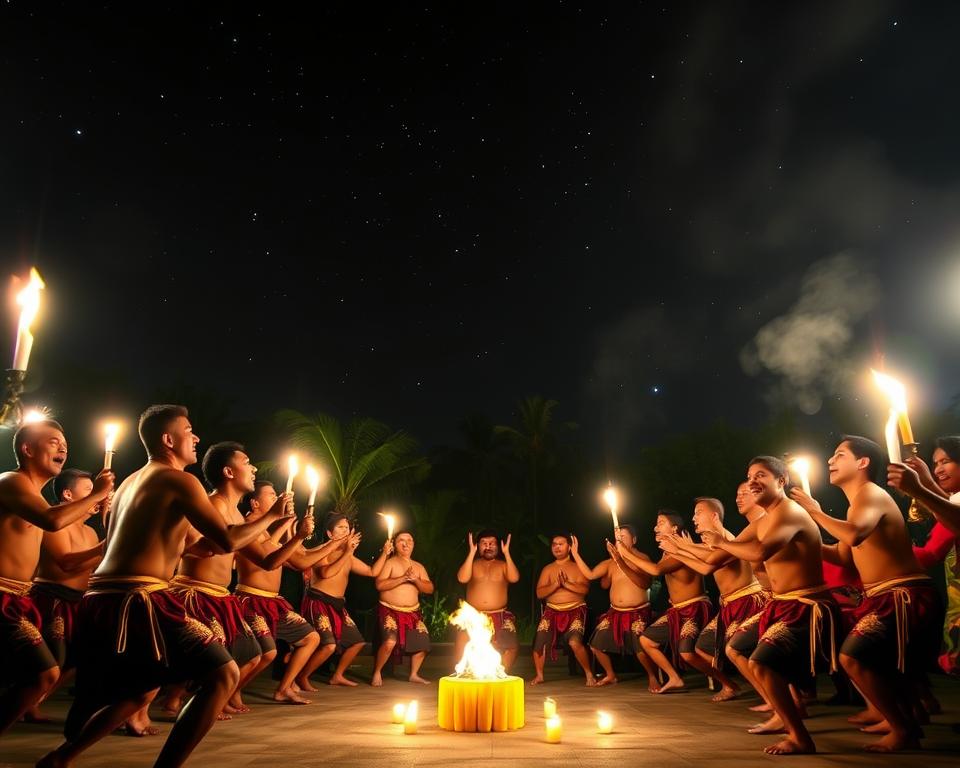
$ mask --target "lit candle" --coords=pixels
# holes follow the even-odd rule
[[[618,498],[616,489],[610,484],[604,492],[603,497],[610,509],[612,517],[615,541],[620,527],[617,512]]]
[[[310,490],[310,493],[308,501],[308,507],[313,508],[317,492],[320,482],[320,473],[311,465],[306,465],[305,472]]]
[[[411,701],[407,706],[404,718],[404,733],[408,735],[412,735],[417,733],[418,701]]]
[[[386,523],[387,529],[387,540],[392,540],[395,526],[395,517],[393,514],[385,513],[379,513],[384,519]]]
[[[544,699],[544,717],[548,719],[557,715],[557,708],[556,701],[550,697]]]
[[[291,454],[288,460],[288,477],[286,487],[286,493],[291,493],[293,490],[293,486],[294,480],[299,470],[298,460],[295,454]]]
[[[555,715],[546,720],[546,742],[552,744],[557,744],[561,742],[562,730],[562,722],[560,717]]]
[[[885,437],[888,453],[890,463],[900,463],[902,458],[901,454],[900,437],[898,433],[898,414],[895,409],[891,409],[889,417],[885,427]]]
[[[406,709],[406,705],[402,703],[397,703],[393,705],[392,714],[392,722],[395,724],[401,724],[405,722]]]
[[[812,495],[809,479],[809,470],[810,464],[808,459],[804,458],[796,458],[790,461],[790,469],[794,471],[799,478],[801,487],[804,493],[808,495]]]
[[[900,382],[887,374],[872,370],[873,377],[878,386],[888,397],[891,409],[895,416],[903,444],[909,444],[915,442],[907,411],[906,394],[904,385]]]
[[[611,714],[603,711],[598,711],[597,716],[597,723],[598,733],[603,734],[610,734],[613,730],[613,719]]]
[[[117,436],[119,429],[119,424],[113,423],[109,423],[104,426],[104,432],[105,436],[104,441],[104,458],[103,469],[111,469],[112,465],[112,459],[114,455]]]
[[[38,312],[40,303],[40,297],[39,293],[46,285],[35,268],[31,268],[29,283],[17,294],[16,303],[22,307],[18,327],[18,332],[12,368],[13,370],[26,371],[34,339],[30,327]]]

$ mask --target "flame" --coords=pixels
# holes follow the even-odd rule
[[[790,470],[794,472],[799,477],[802,490],[810,496],[811,491],[809,477],[811,463],[809,459],[805,457],[795,457],[790,460],[788,465]]]
[[[478,611],[465,601],[460,601],[460,606],[449,618],[450,623],[466,631],[469,638],[462,657],[455,667],[455,676],[483,680],[501,679],[507,676],[501,661],[501,655],[493,647],[491,643],[494,632],[493,623],[489,617]]]
[[[28,332],[39,310],[40,300],[40,290],[45,289],[45,284],[35,267],[31,269],[29,283],[16,295],[16,303],[22,307],[19,323],[19,330]]]
[[[104,443],[104,452],[115,452],[115,448],[120,426],[118,423],[108,423],[104,425],[104,432],[105,436]]]
[[[379,513],[380,516],[384,518],[387,526],[387,539],[390,540],[393,538],[393,534],[395,527],[395,515],[387,513]]]
[[[900,413],[906,413],[907,409],[905,388],[902,383],[887,374],[871,369],[872,374],[875,382],[878,386],[888,397],[891,407]]]
[[[20,421],[21,426],[33,423],[44,421],[52,418],[52,412],[44,406],[32,408],[25,411]]]
[[[295,454],[291,454],[288,459],[288,476],[291,478],[295,477],[299,471],[299,465],[297,456]]]
[[[316,494],[321,481],[321,475],[319,471],[311,465],[308,464],[305,468],[305,473],[310,491],[308,506],[313,506],[315,501]]]
[[[604,501],[613,513],[618,509],[618,496],[617,491],[613,486],[610,486],[604,491],[603,496]]]

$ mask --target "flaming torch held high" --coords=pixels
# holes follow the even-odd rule
[[[116,450],[116,443],[120,425],[116,423],[108,423],[104,425],[104,458],[103,469],[112,469],[112,460]]]
[[[40,304],[40,291],[46,287],[36,268],[31,268],[29,283],[19,292],[16,298],[17,304],[22,308],[19,321],[17,338],[12,369],[26,372],[34,338],[31,332],[31,326],[39,310]]]
[[[903,384],[887,374],[871,369],[875,383],[887,397],[890,405],[890,411],[884,433],[890,463],[897,463],[902,460],[901,441],[913,457],[918,454],[918,443],[915,442],[907,411],[906,391]],[[915,500],[912,500],[907,517],[915,523],[924,519],[925,515],[920,509]]]
[[[389,513],[379,513],[382,518],[383,516],[387,529],[387,541],[392,540],[395,528],[396,516]]]
[[[291,454],[288,459],[288,474],[286,487],[285,489],[287,493],[292,493],[294,481],[299,471],[299,465],[297,456],[295,454]]]
[[[618,533],[620,526],[617,512],[619,500],[618,494],[616,489],[611,483],[605,490],[603,494],[604,501],[609,508],[611,513],[615,540],[617,539]]]
[[[810,463],[808,459],[801,457],[792,459],[789,463],[789,469],[799,478],[801,487],[805,494],[811,495],[811,488],[809,479]]]

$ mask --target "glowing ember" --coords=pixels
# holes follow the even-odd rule
[[[489,617],[480,612],[464,601],[460,601],[460,607],[449,618],[450,623],[466,631],[469,638],[462,657],[455,667],[455,677],[483,680],[505,679],[507,675],[501,662],[501,655],[493,647],[491,642],[494,632],[493,624]]]

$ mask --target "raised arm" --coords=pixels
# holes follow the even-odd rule
[[[605,540],[605,545],[613,563],[625,575],[638,587],[645,590],[649,589],[653,578],[647,573],[639,571],[629,563],[625,561],[615,547],[609,540]],[[610,567],[608,564],[607,575],[602,579],[601,584],[605,589],[608,589],[612,580],[610,572]],[[642,558],[647,558],[641,553],[634,553]]]
[[[102,470],[94,482],[93,490],[90,495],[80,500],[58,504],[53,506],[49,505],[23,473],[16,471],[5,473],[0,480],[0,507],[24,519],[42,530],[52,532],[59,531],[77,521],[85,519],[96,513],[98,504],[104,500],[113,489],[115,476],[111,470]]]
[[[351,572],[360,575],[373,578],[379,577],[382,572],[389,555],[393,552],[393,542],[388,539],[385,542],[378,557],[371,566],[354,556],[351,563]]]
[[[729,541],[718,535],[711,532],[704,532],[702,536],[707,544],[730,554],[737,558],[754,562],[765,560],[787,545],[797,534],[800,526],[796,523],[782,523],[769,528],[763,540],[755,539],[748,541],[735,540]]]
[[[579,553],[579,543],[576,536],[571,536],[571,546],[570,551],[576,565],[581,574],[588,580],[593,580],[602,578],[607,576],[608,570],[609,560],[602,561],[594,568],[590,568],[581,557]]]
[[[937,521],[930,532],[926,543],[923,547],[914,546],[913,551],[922,568],[928,569],[939,563],[943,562],[950,550],[956,544],[956,535],[950,531],[942,524]]]
[[[661,550],[666,554],[678,560],[689,568],[702,575],[709,575],[716,571],[720,566],[719,564],[709,563],[696,557],[689,555],[679,547],[672,537],[665,537],[659,542]]]
[[[312,517],[305,517],[299,524],[295,535],[282,545],[272,550],[265,547],[263,542],[253,541],[242,548],[241,555],[265,571],[271,571],[281,566],[297,553],[302,546],[302,542],[312,534]]]
[[[519,582],[520,578],[520,573],[511,556],[510,549],[512,534],[508,533],[506,539],[501,541],[501,551],[504,557],[506,565],[506,576],[508,583],[514,584]]]
[[[818,525],[839,541],[852,547],[860,545],[875,530],[882,516],[878,506],[871,503],[863,503],[851,506],[848,520],[839,520],[823,512],[819,503],[799,487],[794,487],[790,493],[790,497],[804,509]]]
[[[888,484],[915,498],[917,502],[927,509],[948,529],[956,535],[960,535],[960,506],[954,504],[947,499],[922,486],[916,471],[902,462],[888,465]]]
[[[684,566],[679,560],[669,555],[665,555],[656,563],[641,558],[627,548],[623,543],[618,540],[616,546],[618,552],[624,560],[650,576],[658,576],[675,571]]]
[[[457,575],[458,582],[462,584],[466,584],[470,582],[472,578],[473,563],[477,553],[477,545],[474,541],[472,532],[468,532],[468,538],[467,542],[468,550],[466,558],[458,570]]]

